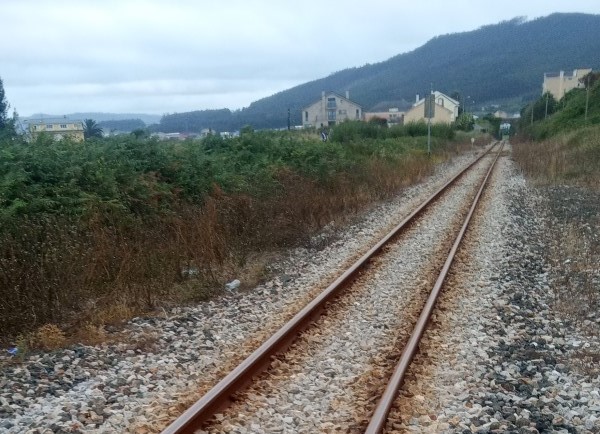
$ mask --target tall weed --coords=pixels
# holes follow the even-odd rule
[[[514,158],[526,175],[530,177],[540,184],[551,184],[566,183],[590,186],[596,188],[600,186],[600,127],[594,126],[574,131],[560,134],[546,140],[537,142],[521,140],[515,141],[513,151]]]
[[[81,328],[119,320],[156,307],[204,298],[245,267],[254,254],[304,242],[311,233],[328,223],[361,209],[368,203],[390,195],[430,173],[438,159],[455,152],[445,139],[435,136],[432,142],[436,157],[430,159],[425,152],[426,137],[380,135],[371,124],[367,128],[351,126],[348,134],[357,140],[322,142],[315,136],[285,132],[245,132],[242,137],[228,140],[212,137],[203,141],[167,142],[126,137],[88,141],[83,143],[53,142],[42,137],[33,143],[7,141],[0,146],[0,317],[1,341],[49,324],[79,324]],[[250,273],[260,278],[260,269]]]

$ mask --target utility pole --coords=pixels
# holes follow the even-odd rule
[[[428,150],[428,154],[430,157],[431,153],[431,118],[433,114],[433,107],[434,103],[433,94],[433,86],[431,82],[430,90],[430,94],[428,98],[426,98],[426,104],[428,104],[428,138],[427,142]]]
[[[548,92],[546,92],[546,96],[545,109],[545,119],[547,118],[548,112]]]
[[[586,96],[585,115],[584,120],[587,124],[588,109],[589,103],[589,73],[586,78]]]
[[[532,103],[531,114],[531,125],[533,125],[534,113],[535,103],[535,99]]]

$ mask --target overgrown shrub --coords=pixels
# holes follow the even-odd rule
[[[0,340],[46,325],[77,321],[83,325],[115,320],[162,304],[206,297],[215,284],[235,276],[250,254],[297,243],[313,231],[344,214],[358,210],[371,201],[382,198],[430,173],[434,161],[425,154],[425,137],[397,136],[377,125],[350,123],[336,127],[333,138],[341,131],[342,140],[321,142],[318,137],[290,132],[245,132],[241,137],[227,140],[216,137],[178,142],[123,136],[77,143],[68,141],[55,142],[42,136],[33,143],[10,140],[0,144]],[[432,142],[434,150],[447,151],[443,137],[449,133],[443,127]]]
[[[558,102],[548,105],[553,109],[548,111],[548,117],[545,116],[545,97],[541,97],[532,105],[528,106],[522,110],[522,116],[520,122],[520,129],[521,135],[534,140],[543,140],[564,132],[572,131],[577,129],[600,124],[600,81],[594,81],[589,90],[578,88],[571,90]],[[532,106],[534,111],[534,122],[531,124],[531,114]],[[551,97],[549,101],[555,101]]]
[[[395,125],[389,128],[377,122],[346,121],[339,124],[334,127],[331,136],[332,141],[339,143],[348,143],[352,142],[379,139],[409,137],[424,137],[428,135],[428,125],[425,121],[411,122],[404,125]],[[452,125],[441,123],[435,123],[431,125],[431,136],[452,141],[455,135]]]

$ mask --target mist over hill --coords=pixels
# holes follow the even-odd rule
[[[76,112],[78,113],[62,114],[58,115],[38,113],[26,117],[22,117],[22,119],[62,118],[63,117],[74,120],[79,120],[92,119],[97,122],[114,121],[120,121],[136,119],[142,120],[147,125],[157,123],[161,120],[161,115],[144,114],[136,113],[115,113],[93,112]]]
[[[518,18],[472,31],[435,37],[424,45],[410,52],[395,56],[384,62],[343,70],[324,78],[307,83],[252,103],[246,111],[255,117],[279,114],[278,119],[281,125],[285,124],[283,115],[287,107],[291,108],[298,123],[301,108],[318,99],[322,90],[344,91],[349,90],[352,98],[368,110],[382,100],[403,100],[414,101],[415,95],[427,93],[432,83],[435,89],[448,93],[456,91],[481,103],[511,97],[531,99],[541,92],[544,72],[573,69],[580,67],[600,68],[600,15],[572,14],[554,14],[528,22]]]
[[[457,92],[478,105],[508,98],[517,98],[524,102],[534,99],[541,93],[544,72],[548,72],[586,67],[599,69],[600,62],[600,15],[571,13],[555,14],[529,21],[518,18],[466,32],[437,36],[415,50],[395,56],[383,62],[345,69],[320,79],[303,84],[251,103],[249,107],[235,111],[227,109],[197,111],[165,115],[154,129],[166,132],[185,131],[199,131],[205,127],[219,131],[238,130],[247,123],[255,128],[279,128],[287,126],[289,108],[292,125],[301,124],[300,109],[319,99],[322,91],[335,91],[341,94],[348,90],[352,99],[368,110],[392,104],[404,105],[415,100],[415,94],[425,94],[431,86],[447,94]]]

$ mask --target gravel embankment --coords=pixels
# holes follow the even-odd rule
[[[538,190],[527,187],[511,160],[504,159],[487,194],[485,210],[479,213],[477,229],[469,238],[460,266],[461,274],[450,280],[431,328],[426,334],[422,349],[392,413],[387,429],[388,433],[474,433],[600,433],[600,376],[597,369],[580,370],[576,352],[583,347],[600,349],[599,333],[583,336],[572,322],[566,321],[554,302],[557,290],[564,291],[555,283],[558,275],[548,261],[550,247],[554,242],[552,227],[556,217],[548,214],[547,197]],[[599,327],[598,317],[592,316],[584,325]]]
[[[378,362],[381,357],[398,353],[393,342],[406,339],[436,278],[434,271],[442,265],[471,202],[489,166],[492,157],[488,156],[467,174],[440,199],[407,231],[401,235],[397,241],[386,247],[385,252],[369,265],[362,275],[336,302],[335,307],[317,321],[269,372],[244,393],[239,405],[234,405],[218,418],[223,420],[209,428],[206,432],[251,434],[274,433],[310,433],[333,431],[358,434],[363,432],[359,422],[367,419],[372,405],[369,387],[374,383],[381,384],[380,377],[384,372]]]
[[[22,363],[3,358],[0,379],[0,433],[58,433],[75,432],[98,433],[133,432],[138,433],[157,432],[220,378],[226,370],[239,362],[257,346],[267,334],[275,330],[316,292],[330,282],[334,274],[373,244],[375,240],[472,159],[470,155],[455,158],[453,162],[440,166],[434,175],[421,184],[407,189],[394,200],[378,205],[341,230],[326,230],[314,240],[315,248],[297,248],[272,266],[273,279],[247,292],[235,292],[195,307],[173,309],[160,318],[137,318],[127,324],[120,343],[91,346],[76,346],[65,350],[27,355]]]
[[[415,366],[391,415],[388,432],[600,433],[600,377],[597,363],[600,351],[600,314],[590,308],[583,319],[565,311],[570,284],[577,302],[598,303],[577,288],[583,283],[595,285],[599,280],[598,262],[575,268],[576,257],[558,261],[565,243],[556,236],[574,221],[589,233],[589,245],[598,242],[600,206],[585,194],[568,189],[540,190],[528,187],[510,159],[503,156],[476,219],[476,227],[456,264],[462,274],[453,273]],[[462,157],[440,168],[431,179],[402,193],[397,199],[375,207],[342,230],[326,230],[314,240],[314,248],[297,248],[272,266],[273,279],[249,291],[231,293],[211,302],[167,312],[162,318],[137,318],[126,325],[123,343],[76,347],[50,353],[28,355],[22,363],[0,359],[0,433],[137,433],[156,432],[211,385],[250,352],[315,293],[329,283],[336,272],[367,249],[369,245],[472,157]],[[352,373],[353,366],[333,364],[323,372],[325,382],[318,387],[327,388],[328,382]],[[299,433],[293,415],[272,432]],[[348,402],[343,400],[334,406],[344,421],[352,414]],[[366,321],[377,314],[372,306],[358,305],[355,311],[364,313]],[[343,432],[328,423],[311,432]],[[267,398],[264,413],[282,404]],[[365,337],[358,345],[365,352],[374,341]],[[247,433],[260,432],[260,424],[248,423]],[[392,292],[388,285],[381,285],[382,294]],[[349,350],[337,341],[336,352]],[[356,382],[362,386],[368,378]]]

